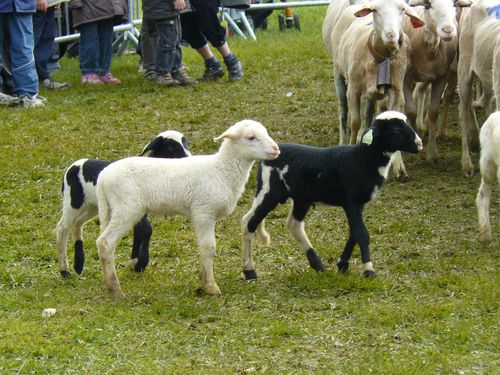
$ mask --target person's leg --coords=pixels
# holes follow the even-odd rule
[[[109,19],[98,21],[99,47],[98,72],[100,80],[104,83],[109,84],[116,85],[121,84],[120,80],[112,75],[110,71],[111,67],[112,56],[112,52],[113,36],[114,35],[113,28],[114,22],[113,17]]]
[[[233,55],[225,40],[226,30],[222,26],[218,17],[218,1],[214,0],[205,0],[203,1],[195,0],[196,3],[195,7],[197,20],[200,30],[213,47],[217,49],[222,56],[227,67],[230,79],[235,80],[242,78],[243,74],[241,64],[234,54]],[[207,67],[214,63],[215,56],[205,60]],[[205,48],[202,47],[198,52],[203,56],[207,52]]]
[[[10,41],[9,47],[11,68],[14,84],[14,92],[19,96],[31,99],[37,96],[38,92],[38,79],[35,67],[34,55],[33,54],[34,42],[32,14],[8,13],[6,19]]]
[[[79,45],[79,56],[80,68],[82,76],[82,83],[97,85],[102,84],[97,74],[98,70],[99,44],[99,40],[97,22],[84,23],[86,24],[79,25],[80,38]]]
[[[40,86],[50,89],[62,89],[68,87],[69,83],[59,83],[50,78],[49,61],[52,55],[55,42],[54,42],[57,32],[55,18],[55,8],[53,7],[48,8],[46,13],[42,12],[37,12],[33,17],[33,23],[35,43],[34,51],[35,63]]]
[[[175,63],[177,50],[176,49],[180,42],[180,36],[177,31],[176,22],[176,18],[167,18],[167,19],[156,20],[156,28],[158,35],[156,50],[156,64],[157,84],[166,87],[175,86],[179,84],[179,81],[173,79],[171,74]]]
[[[143,18],[143,21],[140,35],[141,41],[142,62],[143,66],[144,74],[144,78],[149,79],[156,79],[155,68],[156,46],[158,35],[156,29],[154,20]]]
[[[183,86],[189,86],[193,85],[197,82],[190,77],[189,77],[183,65],[182,60],[182,51],[180,47],[180,41],[182,36],[180,16],[175,19],[176,25],[175,23],[176,35],[177,33],[176,44],[174,50],[174,56],[171,73],[173,78],[179,82]]]
[[[10,106],[18,102],[18,98],[3,93],[3,86],[4,82],[3,81],[1,73],[0,76],[0,105],[6,106]],[[4,16],[0,13],[0,73],[4,67],[3,58],[4,33],[4,21],[3,23]]]

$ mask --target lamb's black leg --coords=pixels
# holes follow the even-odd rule
[[[338,262],[337,261],[338,272],[343,273],[347,273],[349,269],[349,261],[356,243],[352,234],[351,232],[347,241],[343,251]]]
[[[306,255],[310,265],[313,269],[319,272],[324,270],[324,266],[321,259],[313,248],[304,229],[304,219],[310,207],[310,204],[306,204],[294,201],[288,220],[287,224],[290,231]]]
[[[359,245],[361,252],[362,265],[363,269],[363,273],[365,277],[375,277],[376,275],[372,265],[370,257],[369,244],[369,234],[367,229],[363,221],[362,214],[363,206],[353,206],[344,208],[348,219],[351,234],[355,242]]]
[[[139,243],[140,249],[137,258],[137,262],[134,266],[134,272],[143,272],[147,266],[149,262],[149,247],[150,239],[152,235],[152,228],[148,220],[146,214],[134,228],[134,246],[136,235],[139,239]]]
[[[246,280],[253,280],[257,278],[252,257],[252,242],[259,225],[261,225],[259,231],[262,236],[269,238],[265,232],[263,220],[279,203],[284,203],[288,198],[288,191],[279,174],[273,167],[267,166],[262,161],[259,165],[257,175],[257,191],[251,209],[246,213],[242,219],[242,246],[243,272]]]
[[[245,280],[253,280],[257,279],[257,275],[254,266],[252,255],[252,242],[258,227],[262,222],[270,211],[271,211],[280,203],[271,196],[267,194],[259,205],[255,206],[255,201],[251,209],[243,218],[243,223],[247,223],[243,225],[242,244],[243,272]],[[257,200],[258,196],[254,199]]]
[[[76,240],[74,244],[75,253],[74,254],[74,270],[80,275],[83,271],[85,259],[85,255],[83,245],[83,241],[81,240]]]

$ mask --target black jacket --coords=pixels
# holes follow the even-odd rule
[[[156,19],[160,19],[174,17],[179,13],[174,7],[174,0],[142,0],[143,17],[145,18]]]

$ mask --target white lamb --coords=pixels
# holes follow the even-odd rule
[[[242,120],[229,128],[215,140],[224,139],[219,151],[212,155],[200,155],[182,159],[156,159],[135,157],[123,159],[112,164],[101,172],[97,186],[99,217],[101,224],[101,234],[96,241],[103,270],[104,283],[115,297],[123,297],[114,264],[114,251],[119,241],[145,213],[167,216],[178,214],[191,218],[197,237],[202,264],[200,275],[203,291],[210,295],[220,295],[220,290],[215,281],[213,273],[213,263],[216,249],[215,234],[215,223],[233,211],[248,179],[254,160],[271,160],[277,158],[280,152],[278,146],[272,139],[263,125],[253,120]]]
[[[492,241],[491,226],[489,216],[489,212],[491,193],[491,184],[494,183],[495,177],[500,184],[500,110],[490,115],[482,127],[480,133],[481,156],[480,161],[480,166],[482,177],[481,184],[476,199],[476,203],[478,211],[479,225],[479,239],[481,242],[488,243]]]

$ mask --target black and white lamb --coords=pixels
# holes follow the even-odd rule
[[[62,185],[62,216],[55,229],[59,268],[61,275],[66,278],[71,276],[67,255],[67,243],[71,229],[73,230],[74,238],[74,269],[79,275],[83,272],[85,257],[82,238],[82,230],[84,223],[96,216],[98,212],[97,208],[96,185],[98,177],[102,170],[113,162],[95,159],[82,159],[73,163],[65,172]],[[187,138],[180,132],[171,129],[161,133],[144,147],[140,155],[145,155],[156,158],[182,158],[190,155]],[[134,227],[134,236],[130,267],[137,272],[143,272],[149,261],[149,241],[152,234],[152,228],[145,215]]]
[[[405,114],[394,111],[380,113],[363,135],[360,144],[322,148],[296,144],[279,144],[281,153],[278,159],[260,162],[257,179],[257,191],[251,209],[242,219],[242,243],[243,271],[245,278],[249,280],[257,278],[252,257],[252,243],[256,230],[263,243],[270,244],[270,238],[264,227],[264,218],[280,203],[285,203],[288,198],[292,198],[292,205],[288,219],[287,226],[304,252],[311,267],[317,271],[324,270],[323,263],[312,246],[304,229],[304,218],[311,207],[318,204],[343,207],[347,217],[350,231],[348,240],[337,264],[339,272],[347,272],[351,255],[356,244],[360,246],[363,272],[366,277],[376,276],[370,259],[369,242],[369,233],[363,221],[362,213],[365,204],[376,197],[387,178],[390,165],[397,151],[417,153],[423,148],[422,141],[412,128]]]

